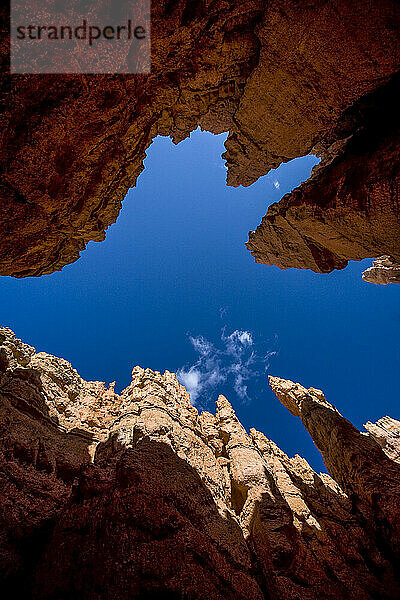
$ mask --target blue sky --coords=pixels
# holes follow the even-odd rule
[[[266,175],[249,188],[228,188],[225,183],[226,171],[221,157],[225,135],[215,136],[197,131],[175,147],[168,138],[157,138],[150,148],[136,187],[127,194],[118,222],[109,229],[104,243],[90,243],[79,261],[50,276],[20,280],[0,277],[0,312],[2,324],[11,327],[18,336],[38,349],[68,359],[85,379],[115,381],[119,390],[129,384],[133,365],[177,372],[192,389],[198,407],[213,410],[218,393],[225,393],[245,426],[260,429],[291,455],[297,452],[307,458],[316,469],[324,468],[319,455],[298,419],[293,417],[282,407],[267,385],[267,373],[323,389],[328,399],[357,426],[386,414],[398,417],[397,382],[399,359],[400,306],[399,301],[400,286],[376,286],[362,281],[361,273],[371,260],[351,264],[345,270],[326,275],[291,269],[285,271],[257,264],[245,246],[248,231],[258,225],[268,206],[308,177],[316,158],[299,158]]]

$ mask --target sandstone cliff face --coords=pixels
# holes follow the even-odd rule
[[[364,426],[372,437],[374,438],[388,456],[394,461],[400,463],[400,422],[397,420],[387,416],[380,419],[375,423],[367,422]]]
[[[328,0],[317,0],[307,3],[290,0],[243,0],[206,2],[153,0],[152,5],[152,71],[151,75],[114,76],[5,76],[3,84],[6,108],[3,118],[3,134],[1,155],[0,274],[21,277],[48,274],[77,259],[89,240],[102,241],[108,226],[116,220],[125,194],[140,174],[147,147],[156,135],[168,135],[177,143],[198,126],[214,133],[229,132],[226,155],[229,185],[248,185],[284,161],[312,152],[322,156],[325,167],[318,176],[270,211],[248,244],[259,262],[325,271],[343,267],[349,259],[386,254],[399,257],[398,178],[398,88],[395,77],[400,65],[400,5],[394,0]],[[5,43],[0,49],[5,63],[8,48]],[[392,129],[388,131],[389,115],[393,116]],[[377,128],[372,124],[384,121],[385,127]]]
[[[361,434],[324,399],[322,392],[272,377],[271,384],[279,399],[296,415],[300,415],[321,451],[332,476],[316,473],[300,456],[290,458],[260,431],[244,429],[227,399],[219,396],[216,413],[199,413],[174,375],[134,367],[131,384],[120,394],[99,382],[84,382],[67,361],[36,351],[16,338],[9,329],[0,329],[1,471],[2,478],[0,560],[3,591],[36,599],[164,598],[209,599],[240,599],[399,598],[400,589],[398,580],[400,481],[398,422],[387,418],[366,426],[370,433]]]
[[[400,506],[399,465],[389,457],[394,455],[388,442],[389,453],[383,452],[381,446],[385,449],[386,443],[377,445],[375,431],[379,428],[384,438],[390,435],[383,427],[379,427],[379,422],[369,429],[375,434],[369,437],[361,433],[330,404],[326,400],[322,392],[312,388],[308,390],[292,382],[270,377],[270,384],[280,400],[293,415],[301,417],[303,424],[312,437],[323,457],[328,470],[341,487],[350,497],[357,510],[367,520],[379,543],[398,559],[400,550]]]
[[[393,258],[389,256],[381,256],[373,261],[372,266],[365,270],[362,275],[363,280],[373,283],[382,285],[386,285],[390,283],[400,283],[400,264],[395,262]]]
[[[247,246],[258,262],[283,267],[307,268],[322,273],[344,268],[349,260],[359,260],[384,254],[391,256],[394,263],[400,262],[400,198],[399,194],[400,176],[400,147],[398,105],[400,98],[400,86],[397,76],[391,82],[376,92],[364,98],[354,110],[355,116],[350,112],[348,117],[355,131],[346,130],[349,134],[341,148],[335,149],[332,159],[328,156],[315,168],[311,178],[280,201],[270,206],[262,222],[254,232],[250,232]]]

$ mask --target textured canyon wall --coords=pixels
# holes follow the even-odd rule
[[[198,126],[214,133],[229,132],[226,144],[227,180],[230,185],[248,185],[284,161],[312,152],[321,156],[323,165],[313,179],[269,211],[248,245],[259,262],[325,271],[343,267],[349,259],[387,254],[399,258],[398,177],[398,88],[396,77],[400,64],[400,6],[396,0],[315,0],[306,3],[293,0],[176,1],[153,0],[152,5],[152,71],[150,75],[115,76],[51,76],[19,75],[3,77],[4,108],[1,147],[0,274],[21,277],[48,274],[77,259],[89,240],[102,241],[107,227],[117,219],[123,197],[141,172],[146,151],[155,135],[168,135],[177,143]],[[0,45],[3,67],[7,64],[8,44]]]
[[[215,415],[192,407],[189,395],[172,374],[134,367],[130,386],[117,395],[113,385],[84,381],[67,361],[36,351],[16,338],[9,329],[0,329],[1,473],[0,515],[1,523],[0,556],[2,591],[35,599],[169,598],[174,599],[330,599],[396,599],[400,593],[398,576],[400,499],[399,422],[388,417],[366,425],[368,433],[360,433],[325,400],[321,391],[273,377],[270,382],[279,399],[302,420],[317,445],[332,476],[316,473],[301,456],[290,458],[263,434],[253,429],[248,433],[238,420],[229,401],[220,395]]]
[[[354,130],[332,157],[328,157],[316,167],[310,179],[292,192],[284,196],[281,201],[270,206],[262,222],[254,232],[250,232],[247,247],[253,254],[257,262],[276,265],[282,268],[294,267],[311,269],[316,272],[327,272],[345,267],[348,261],[383,255],[388,255],[395,264],[400,262],[400,124],[398,110],[400,99],[400,80],[395,76],[388,84],[359,102],[353,124]]]
[[[366,281],[372,283],[383,285],[386,285],[390,283],[400,283],[400,264],[395,261],[391,256],[381,256],[373,261],[372,265],[362,273],[362,278]]]

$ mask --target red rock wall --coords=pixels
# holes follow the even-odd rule
[[[280,163],[314,151],[325,160],[340,153],[345,140],[364,129],[371,135],[364,106],[385,110],[387,97],[379,95],[400,67],[400,8],[396,0],[328,0],[301,3],[292,0],[213,2],[167,2],[155,0],[152,5],[152,73],[148,75],[116,76],[56,76],[16,75],[3,77],[5,107],[1,145],[0,274],[21,277],[48,274],[77,259],[89,240],[101,241],[108,226],[116,220],[124,196],[142,170],[146,149],[156,135],[169,135],[177,143],[198,126],[215,133],[229,131],[226,147],[229,185],[248,185]],[[258,261],[284,266],[299,266],[324,271],[343,267],[348,259],[387,254],[398,255],[398,210],[397,139],[393,130],[393,136],[370,149],[363,148],[364,157],[348,143],[338,161],[299,191],[278,209],[271,208],[265,224],[252,236],[249,247]],[[326,247],[320,237],[326,233],[336,240]],[[381,225],[389,218],[392,234],[388,235]],[[1,50],[4,64],[8,47],[4,41]],[[371,205],[369,212],[359,200],[367,198]],[[348,245],[348,231],[353,241]]]

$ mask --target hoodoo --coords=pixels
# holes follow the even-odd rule
[[[2,590],[34,599],[81,598],[87,600],[102,598],[275,599],[395,599],[399,597],[400,503],[399,422],[388,417],[366,425],[368,432],[360,433],[326,399],[321,391],[277,378],[270,378],[270,384],[277,397],[294,415],[299,416],[320,450],[330,474],[315,472],[301,456],[289,457],[257,429],[244,430],[227,398],[219,396],[216,413],[198,412],[173,374],[134,367],[131,384],[118,395],[111,384],[84,381],[68,362],[35,349],[15,338],[10,329],[0,329],[1,470],[2,488],[0,499],[1,537],[0,546]]]

